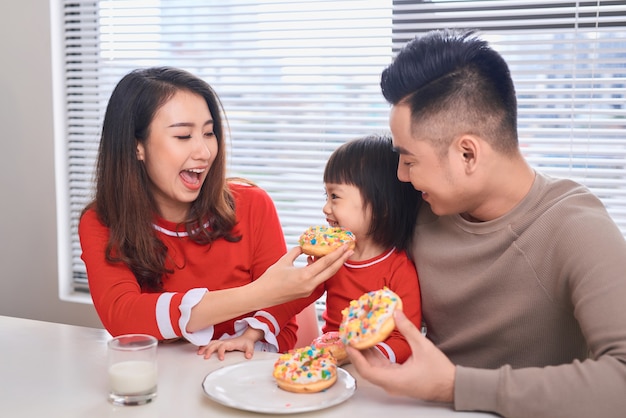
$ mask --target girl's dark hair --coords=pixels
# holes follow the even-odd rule
[[[157,291],[162,289],[163,276],[169,272],[166,267],[167,248],[157,236],[153,226],[153,221],[158,209],[151,191],[145,165],[137,159],[137,144],[145,142],[149,136],[149,127],[158,109],[180,91],[192,92],[204,98],[213,119],[213,128],[218,144],[217,154],[197,199],[192,203],[188,217],[184,222],[189,238],[198,243],[206,245],[219,238],[237,242],[242,237],[233,235],[235,220],[234,201],[226,184],[225,171],[226,164],[223,113],[222,105],[216,93],[205,81],[183,70],[169,67],[157,67],[134,70],[122,78],[113,91],[106,109],[97,159],[95,200],[86,208],[94,208],[102,223],[111,230],[106,250],[106,261],[126,263],[143,289]]]
[[[324,183],[347,184],[356,186],[360,191],[365,206],[370,208],[372,215],[369,231],[370,238],[388,248],[395,247],[400,250],[407,250],[411,242],[416,221],[417,213],[422,200],[419,192],[414,189],[410,183],[401,182],[397,177],[399,155],[393,150],[391,137],[384,135],[372,135],[353,140],[343,144],[334,151],[327,162],[323,177]]]

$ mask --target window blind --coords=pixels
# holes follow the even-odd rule
[[[288,246],[297,245],[297,237],[310,225],[326,223],[321,210],[325,200],[322,178],[325,163],[330,153],[343,142],[369,133],[387,131],[388,106],[380,93],[379,76],[391,57],[391,0],[302,1],[284,0],[263,1],[247,0],[161,0],[91,1],[67,0],[57,4],[63,44],[59,61],[62,68],[64,123],[62,136],[63,148],[58,161],[66,170],[67,196],[70,218],[61,228],[69,228],[67,257],[72,278],[60,277],[61,281],[69,281],[64,299],[88,290],[77,230],[80,213],[92,197],[94,169],[103,115],[111,90],[124,74],[138,67],[165,65],[183,68],[203,78],[213,86],[223,102],[231,133],[228,143],[229,175],[245,177],[267,190],[277,207]]]
[[[571,178],[589,187],[603,202],[626,237],[626,1],[561,1],[557,0],[441,1],[424,2],[393,0],[393,46],[394,52],[416,35],[434,29],[453,28],[476,28],[509,63],[518,96],[520,144],[529,162],[540,171],[559,177]]]
[[[322,172],[327,157],[339,144],[358,136],[387,129],[388,108],[379,91],[379,75],[394,53],[415,34],[446,27],[477,27],[510,64],[518,94],[520,139],[525,154],[531,164],[546,173],[581,181],[603,200],[622,232],[626,235],[626,132],[626,1],[443,1],[359,0],[333,1],[177,0],[73,1],[53,2],[62,44],[57,61],[60,68],[63,125],[56,135],[62,151],[57,153],[57,163],[66,168],[62,175],[64,187],[59,194],[60,207],[68,206],[69,218],[60,216],[59,230],[69,229],[67,242],[60,242],[61,267],[67,262],[68,275],[59,275],[67,297],[88,290],[76,232],[79,213],[91,198],[94,166],[104,108],[114,84],[131,69],[155,65],[174,65],[191,71],[208,81],[220,95],[230,122],[229,175],[247,177],[266,189],[276,203],[288,244],[293,246],[299,233],[309,224],[324,223]]]

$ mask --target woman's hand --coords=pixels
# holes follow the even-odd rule
[[[403,364],[398,364],[387,361],[382,361],[377,357],[373,358],[367,353],[362,353],[348,345],[347,350],[352,363],[360,375],[367,380],[381,387],[390,394],[407,396],[429,401],[448,402],[454,402],[454,392],[455,366],[442,352],[429,341],[401,311],[396,311],[394,315],[397,328],[406,338],[412,350],[412,356]]]
[[[248,359],[252,358],[254,350],[255,343],[263,337],[263,331],[248,327],[241,336],[231,338],[223,340],[214,340],[203,346],[198,349],[198,355],[204,355],[204,359],[209,359],[212,354],[216,352],[219,360],[224,360],[226,351],[243,351],[246,358]]]
[[[294,262],[302,253],[301,247],[294,247],[281,258],[253,283],[272,303],[266,306],[270,306],[309,296],[320,284],[334,275],[348,258],[353,254],[353,250],[349,250],[347,245],[344,245],[326,256],[319,258],[304,267],[295,267]]]
[[[259,278],[244,286],[214,291],[206,292],[202,298],[191,310],[191,315],[186,327],[187,332],[192,333],[250,312],[309,296],[320,284],[334,275],[348,258],[354,253],[344,245],[328,255],[318,259],[313,263],[303,267],[294,266],[295,259],[302,254],[301,247],[294,247],[263,273]]]

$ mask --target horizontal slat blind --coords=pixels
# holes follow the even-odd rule
[[[65,38],[64,55],[67,161],[70,196],[73,284],[74,291],[87,291],[86,276],[77,235],[79,213],[92,197],[92,183],[102,118],[111,89],[123,75],[137,67],[168,65],[184,68],[202,77],[214,87],[223,102],[232,134],[229,140],[229,175],[247,177],[267,190],[275,201],[288,245],[295,246],[298,235],[311,224],[325,223],[321,209],[324,202],[322,175],[326,159],[338,145],[352,138],[374,132],[387,131],[388,106],[380,93],[378,77],[391,58],[391,0],[302,1],[206,0],[162,0],[94,1],[67,0],[61,5]]]
[[[519,95],[520,137],[524,151],[531,164],[547,173],[572,178],[586,184],[601,197],[626,236],[626,109],[626,1],[402,1],[380,0],[313,1],[191,0],[67,1],[53,5],[63,9],[65,96],[68,185],[70,203],[73,288],[86,291],[86,279],[76,232],[79,213],[91,197],[93,172],[102,117],[110,92],[117,81],[132,68],[156,65],[172,65],[191,70],[213,85],[224,102],[232,133],[229,150],[230,174],[249,178],[265,188],[275,200],[289,246],[294,245],[297,236],[308,224],[323,223],[321,208],[323,203],[322,170],[327,157],[337,146],[350,138],[387,129],[388,108],[378,90],[380,72],[389,62],[393,52],[418,33],[445,27],[478,27],[510,64]]]
[[[452,27],[477,29],[508,60],[518,95],[520,143],[529,162],[543,172],[556,176],[571,178],[586,185],[603,200],[614,220],[626,236],[626,1],[520,1],[508,0],[486,1],[442,1],[424,2],[393,0],[393,46],[394,52],[416,35],[430,30]]]

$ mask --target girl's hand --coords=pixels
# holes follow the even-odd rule
[[[246,358],[248,359],[252,358],[254,350],[255,343],[261,339],[263,335],[263,331],[248,327],[241,336],[231,338],[223,340],[214,340],[198,349],[198,355],[204,355],[204,359],[209,359],[213,353],[217,352],[218,360],[224,360],[226,351],[243,351]]]

